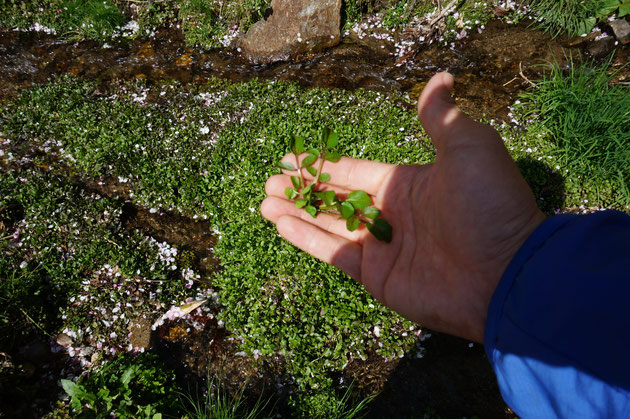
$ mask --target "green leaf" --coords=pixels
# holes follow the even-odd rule
[[[299,194],[304,196],[309,194],[311,193],[313,188],[313,184],[309,184],[299,192]]]
[[[360,190],[356,190],[351,192],[346,200],[348,202],[352,204],[355,209],[362,209],[372,204],[371,199],[368,194],[364,191]]]
[[[322,145],[326,144],[331,131],[330,128],[326,127],[323,127],[320,133],[320,142]]]
[[[317,155],[310,154],[302,160],[301,166],[302,168],[310,166],[316,161],[318,157]]]
[[[285,195],[289,199],[294,199],[298,194],[294,189],[290,188],[286,188],[284,191]]]
[[[358,228],[360,223],[358,218],[353,216],[346,220],[346,226],[349,231],[354,231]]]
[[[577,32],[575,35],[579,35],[586,34],[590,33],[596,24],[598,19],[594,18],[589,18],[584,20],[579,24]]]
[[[300,154],[304,152],[304,138],[300,136],[296,136],[293,134],[291,134],[292,138],[292,143],[291,150],[292,150],[294,154]]]
[[[322,191],[314,193],[316,194],[314,195],[324,202],[326,206],[332,206],[334,202],[335,198],[335,192],[333,191]]]
[[[619,7],[619,11],[618,16],[620,18],[630,14],[630,1],[626,1]]]
[[[331,131],[327,137],[327,140],[326,145],[328,149],[333,148],[337,146],[339,141],[339,138],[337,133],[333,131],[332,133]]]
[[[329,173],[322,173],[320,176],[320,181],[322,182],[326,182],[330,181],[331,177]]]
[[[130,381],[134,374],[134,369],[132,366],[125,371],[121,377],[121,381],[123,385],[127,385]]]
[[[317,216],[317,210],[314,206],[310,205],[308,205],[303,209],[314,218]]]
[[[295,200],[295,207],[297,208],[301,208],[305,207],[308,202],[308,200],[301,198]]]
[[[317,174],[317,170],[314,167],[310,166],[309,165],[306,169],[314,178]]]
[[[596,16],[599,17],[604,17],[609,15],[615,12],[620,6],[620,0],[604,0],[601,4],[601,8],[597,11]]]
[[[340,202],[339,211],[343,219],[347,219],[351,217],[355,212],[355,208],[348,202]]]
[[[314,155],[317,157],[321,156],[320,155],[320,151],[314,148],[309,148],[309,149],[305,151],[309,154]]]
[[[392,228],[390,224],[386,220],[382,218],[377,218],[372,224],[368,224],[367,228],[378,240],[383,241],[389,243],[392,239]]]
[[[285,162],[279,162],[277,166],[282,169],[287,170],[293,171],[297,170],[291,163]]]
[[[331,162],[337,162],[340,160],[341,156],[339,153],[335,152],[327,152],[325,156],[325,159]]]
[[[70,380],[65,379],[61,379],[62,386],[66,393],[73,398],[80,398],[81,396],[84,392],[83,387],[78,384]]]
[[[375,219],[381,214],[380,210],[374,207],[370,206],[367,207],[361,210],[361,214],[366,217],[374,220]]]
[[[301,187],[300,183],[300,179],[296,176],[291,176],[291,180],[293,185],[296,190],[300,188]]]

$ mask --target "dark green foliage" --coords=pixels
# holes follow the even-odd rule
[[[243,419],[272,418],[276,417],[271,411],[274,406],[270,399],[264,399],[261,393],[255,401],[249,400],[245,393],[247,383],[242,383],[238,390],[231,394],[222,386],[220,381],[214,376],[212,377],[208,376],[206,383],[204,394],[202,396],[186,394],[182,394],[183,398],[182,403],[182,410],[186,413],[184,417],[190,419]]]
[[[272,1],[268,0],[244,0],[224,2],[217,2],[205,0],[180,0],[179,18],[182,22],[182,28],[185,33],[187,42],[192,45],[197,45],[207,48],[222,47],[221,38],[229,34],[231,29],[240,26],[241,31],[246,31],[252,24],[261,19]]]
[[[119,28],[125,24],[126,20],[121,11],[117,8],[115,4],[108,0],[64,0],[55,22],[64,34],[72,39],[109,39],[114,33]]]
[[[67,394],[71,396],[70,404],[74,411],[73,417],[84,418],[110,418],[113,414],[120,418],[157,418],[178,414],[180,388],[175,382],[175,374],[161,362],[156,355],[148,354],[129,355],[121,355],[112,362],[107,363],[91,372],[76,383],[69,380],[62,380],[63,387]]]
[[[630,205],[630,123],[630,90],[628,86],[610,84],[609,66],[596,67],[591,63],[577,64],[570,60],[568,71],[563,71],[556,65],[552,66],[550,75],[538,83],[537,88],[524,95],[525,101],[523,105],[526,117],[538,119],[547,131],[547,138],[553,141],[564,168],[568,169],[573,180],[593,184],[596,191],[600,191],[602,195],[598,200],[605,205]],[[605,196],[611,192],[613,196]]]
[[[594,26],[602,19],[614,13],[617,13],[622,16],[626,14],[630,11],[627,3],[622,0],[530,0],[529,4],[532,10],[539,15],[539,26],[547,30],[556,36],[563,32],[576,36],[590,33]]]
[[[0,0],[0,26],[26,28],[35,23],[54,29],[57,33],[72,39],[90,39],[105,40],[110,39],[119,28],[127,22],[122,12],[112,0],[37,0],[31,1],[9,0]]]
[[[422,16],[434,10],[436,6],[434,2],[430,0],[409,0],[405,1],[391,1],[388,7],[384,8],[382,21],[385,27],[392,28],[400,28],[410,23],[413,18],[418,16]]]
[[[365,290],[338,270],[312,258],[278,237],[274,227],[260,216],[258,208],[265,195],[264,182],[274,172],[273,165],[286,153],[286,139],[293,133],[301,137],[323,126],[332,126],[342,140],[338,146],[340,154],[395,163],[429,162],[433,156],[433,147],[424,140],[414,113],[401,109],[399,97],[389,98],[375,92],[359,91],[353,93],[322,89],[304,90],[293,84],[252,82],[232,85],[214,80],[201,91],[169,88],[148,90],[142,86],[131,85],[115,99],[91,95],[93,84],[67,78],[25,92],[2,112],[2,131],[12,138],[44,139],[56,138],[64,148],[63,158],[87,177],[104,175],[125,178],[136,202],[149,207],[160,207],[211,219],[220,240],[215,250],[224,268],[215,280],[225,310],[222,315],[229,329],[244,339],[243,348],[250,352],[258,349],[264,355],[282,352],[304,395],[313,385],[323,392],[331,383],[328,373],[340,369],[352,358],[365,358],[371,349],[387,357],[401,356],[414,340],[414,333],[408,330],[412,325],[373,300]],[[160,104],[136,102],[133,98],[146,95],[150,97],[161,97]],[[378,339],[369,331],[378,324],[382,335]],[[200,131],[207,126],[211,132]]]

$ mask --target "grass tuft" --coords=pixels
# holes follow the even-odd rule
[[[569,171],[572,177],[594,183],[596,188],[611,189],[620,198],[611,200],[625,205],[630,205],[630,123],[630,87],[622,85],[611,85],[610,65],[596,67],[591,61],[579,65],[570,59],[568,69],[563,71],[557,64],[550,66],[551,74],[538,83],[536,88],[525,94],[523,105],[526,117],[540,120],[547,133],[547,138],[554,143],[563,167]]]
[[[593,28],[597,23],[599,18],[612,14],[619,7],[621,2],[606,0],[530,0],[529,4],[532,10],[538,14],[539,26],[556,36],[563,32],[576,36],[590,33]],[[610,6],[612,2],[617,6]]]

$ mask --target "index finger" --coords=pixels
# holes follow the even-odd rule
[[[334,163],[327,161],[324,163],[322,171],[330,174],[331,179],[326,183],[332,187],[336,186],[350,190],[362,190],[371,195],[376,195],[387,178],[393,171],[396,165],[367,160],[342,157],[339,161]],[[295,158],[292,154],[288,154],[283,158],[283,162],[288,162],[295,165]],[[314,177],[304,170],[302,175],[311,181]],[[319,160],[312,165],[317,168],[320,160]],[[304,158],[300,155],[300,161]],[[284,173],[292,173],[288,171]]]

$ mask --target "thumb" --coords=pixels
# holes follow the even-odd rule
[[[431,78],[423,90],[418,102],[418,115],[425,130],[431,138],[437,149],[443,148],[444,144],[447,140],[454,130],[465,128],[463,125],[469,125],[472,121],[460,111],[451,96],[454,83],[454,79],[452,75],[446,72],[442,72],[437,74]]]

